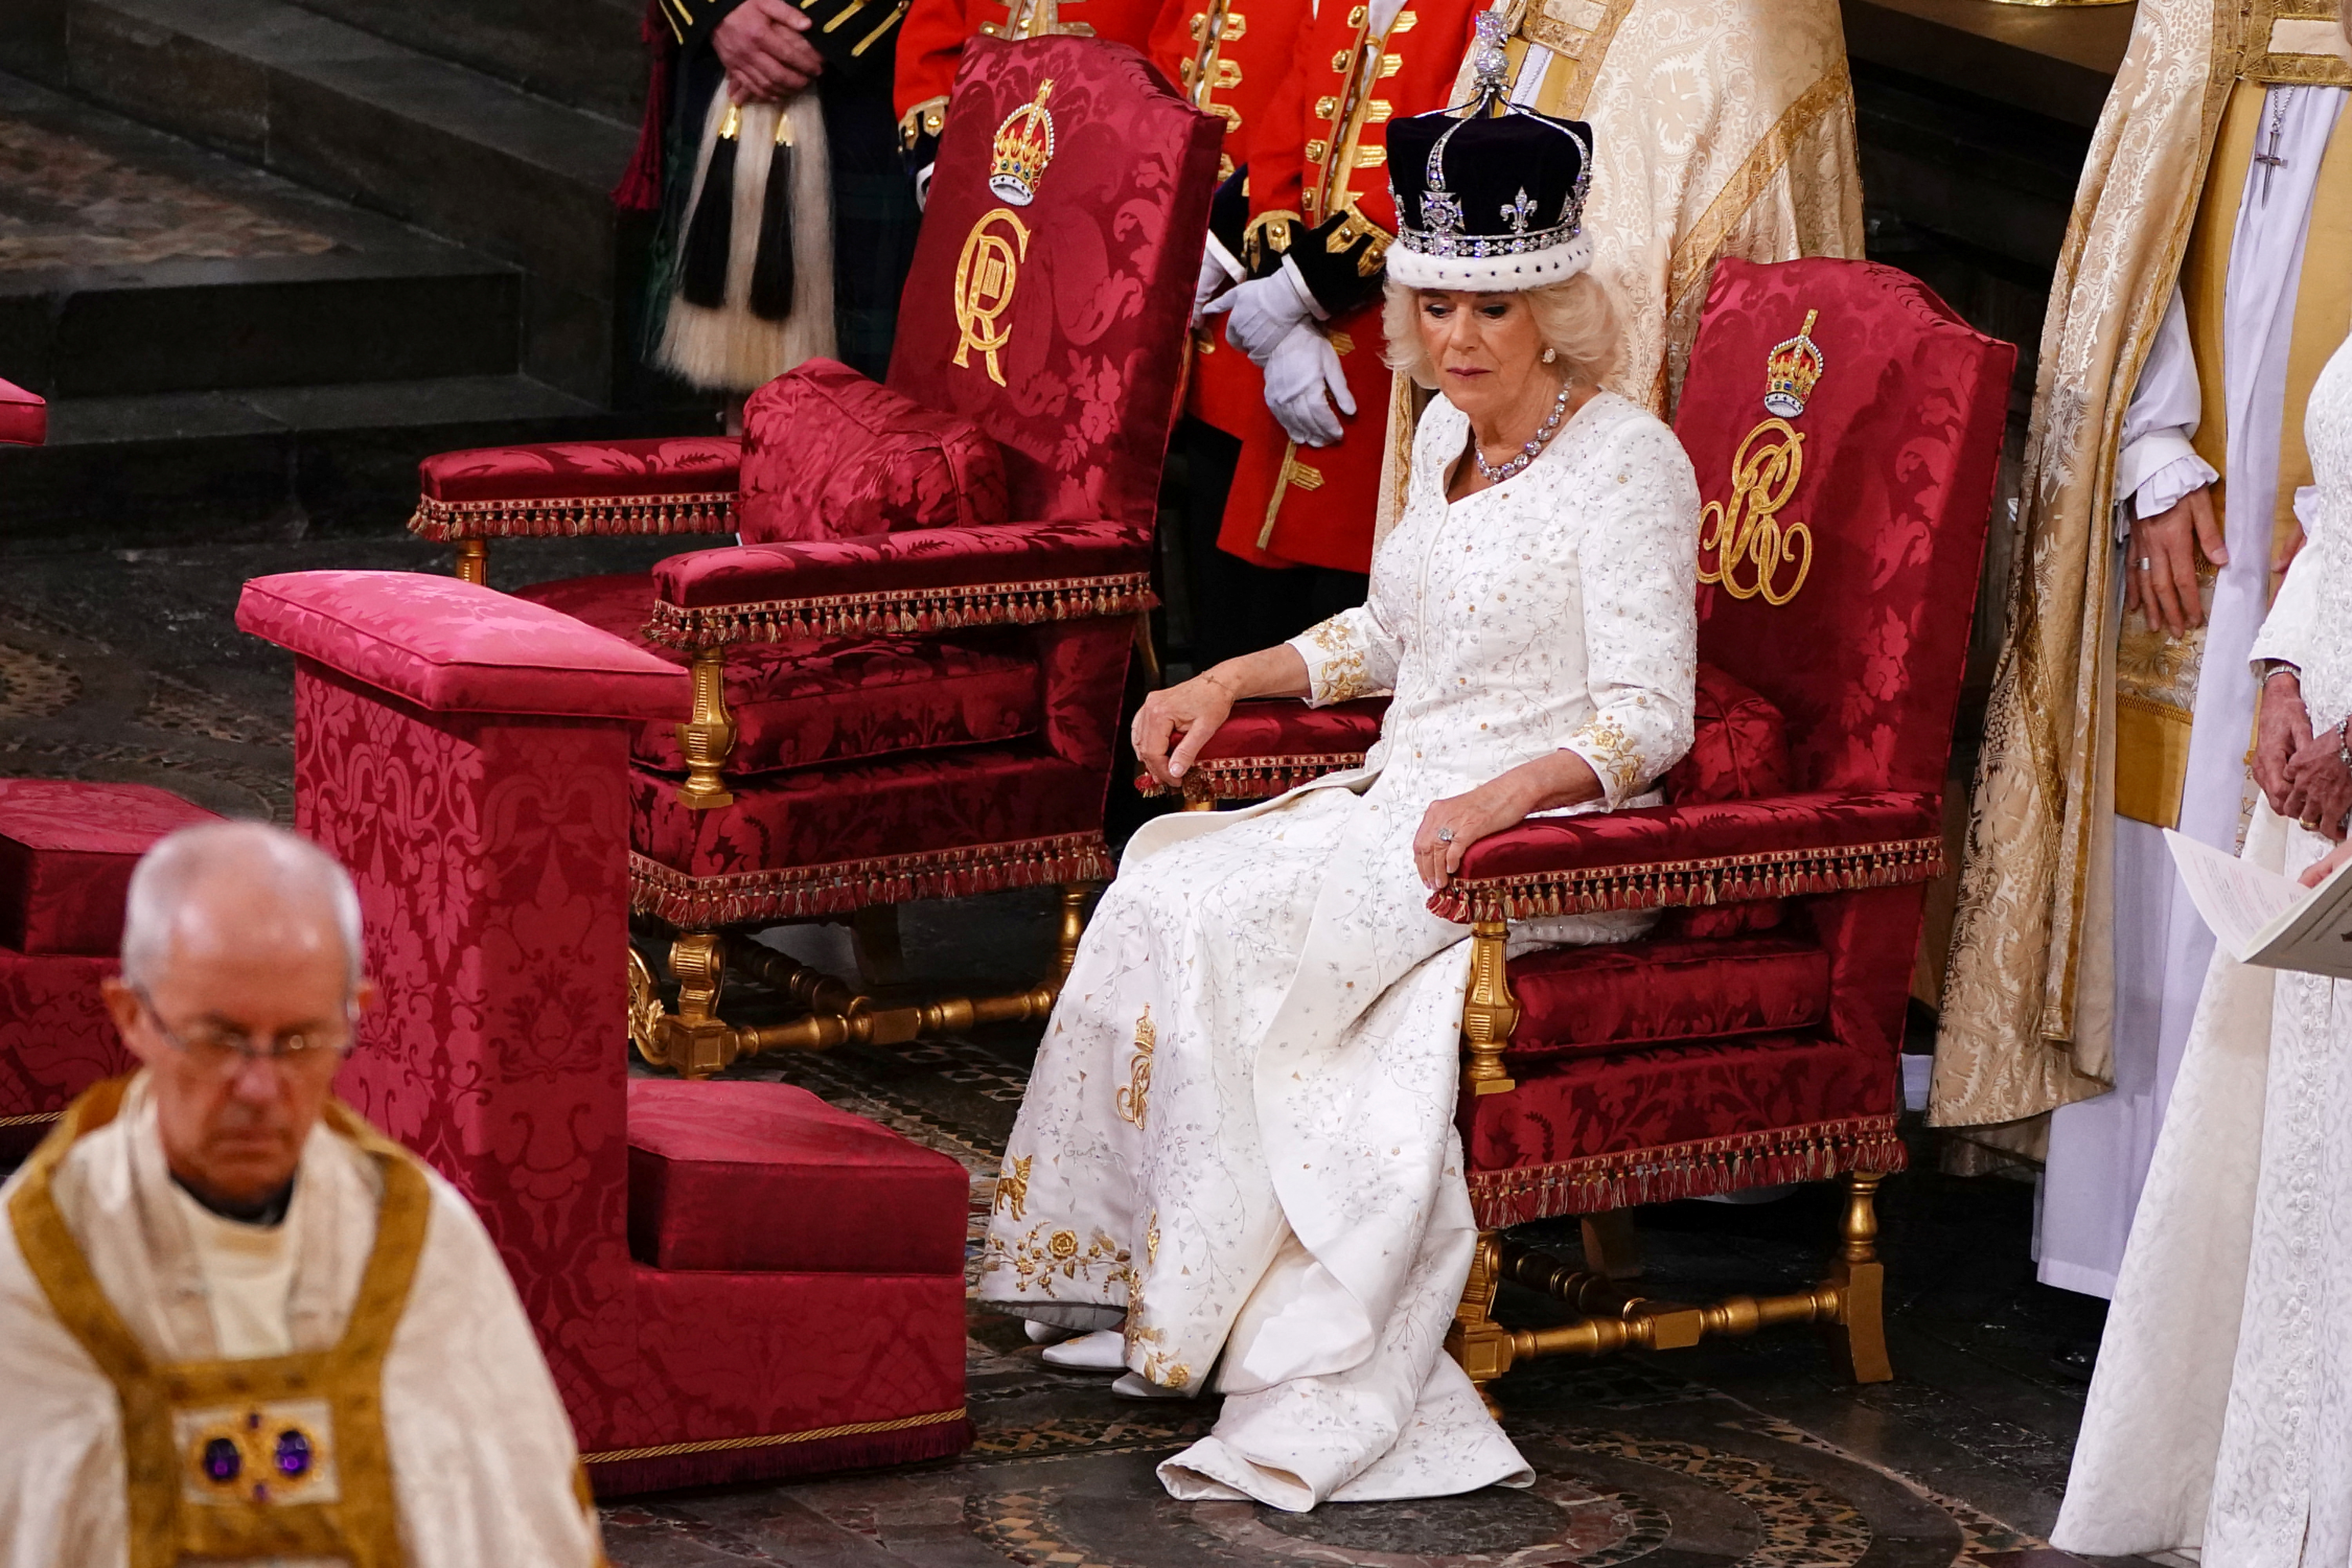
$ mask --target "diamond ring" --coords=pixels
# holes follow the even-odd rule
[[[1444,844],[1450,844],[1454,841],[1455,837],[1454,829],[1449,826],[1443,826],[1437,831],[1436,837],[1439,842]]]

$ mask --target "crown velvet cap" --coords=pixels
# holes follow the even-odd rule
[[[1404,287],[1493,292],[1522,290],[1558,283],[1588,268],[1593,253],[1581,224],[1590,174],[1591,127],[1582,122],[1554,119],[1514,106],[1498,115],[1433,112],[1392,121],[1387,128],[1387,161],[1399,222],[1398,238],[1385,258],[1389,277]]]

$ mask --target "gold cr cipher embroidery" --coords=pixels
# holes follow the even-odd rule
[[[1139,1128],[1145,1126],[1153,1057],[1156,1047],[1156,1032],[1147,1005],[1138,1021],[1134,1040],[1134,1054],[1130,1063],[1130,1078],[1129,1085],[1118,1090],[1115,1097],[1116,1112],[1121,1119]]]
[[[1009,207],[996,207],[982,216],[968,234],[958,261],[953,286],[952,304],[961,337],[951,363],[959,368],[969,368],[971,351],[982,353],[985,373],[1000,387],[1006,385],[997,354],[1010,341],[1010,328],[1000,325],[999,318],[1010,308],[1017,283],[1019,264],[1024,260],[1029,231]],[[1010,237],[992,226],[1001,224]]]
[[[1789,422],[1801,415],[1825,367],[1825,357],[1810,335],[1819,312],[1810,310],[1798,333],[1775,346],[1768,355],[1767,384],[1762,400],[1769,417],[1751,429],[1734,454],[1731,468],[1732,493],[1728,501],[1709,501],[1702,510],[1698,581],[1720,584],[1736,599],[1760,597],[1774,606],[1786,605],[1799,593],[1809,573],[1813,552],[1810,529],[1801,521],[1780,521],[1778,514],[1792,497],[1802,473],[1802,435]],[[1783,581],[1781,568],[1791,562],[1794,569]]]

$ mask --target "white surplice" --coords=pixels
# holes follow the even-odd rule
[[[569,1419],[494,1244],[464,1198],[441,1177],[428,1173],[433,1206],[405,1309],[383,1366],[383,1414],[403,1560],[413,1568],[584,1568],[602,1560],[597,1520],[573,1489],[579,1459]],[[54,1174],[54,1199],[111,1305],[157,1362],[192,1362],[325,1349],[342,1334],[374,1242],[383,1180],[368,1154],[321,1123],[310,1134],[275,1248],[200,1230],[165,1164],[154,1105],[142,1080],[131,1085],[120,1115],[78,1141]],[[125,1452],[118,1392],[52,1310],[5,1215],[21,1174],[0,1189],[0,1563],[10,1568],[110,1568],[128,1560]]]
[[[2200,1549],[2205,1568],[2352,1568],[2352,985],[2303,973],[2245,967],[2219,953],[2210,964],[2120,1271],[2053,1545],[2101,1556]],[[2337,352],[2314,387],[2305,427],[2318,493],[2304,517],[2309,538],[2253,653],[2296,662],[2314,726],[2335,726],[2352,708],[2352,344]],[[2323,837],[2283,819],[2258,804],[2243,858],[2293,875],[2332,847]]]
[[[1443,1495],[1531,1476],[1442,1346],[1476,1237],[1454,1122],[1468,932],[1429,913],[1410,847],[1427,805],[1565,747],[1591,763],[1612,807],[1634,803],[1688,747],[1692,731],[1697,493],[1691,465],[1669,429],[1630,402],[1604,392],[1580,409],[1527,471],[1450,505],[1444,485],[1467,438],[1467,419],[1441,397],[1421,421],[1405,515],[1374,554],[1368,601],[1297,638],[1318,705],[1391,689],[1394,700],[1367,764],[1244,812],[1163,816],[1139,831],[1090,924],[1045,1036],[1008,1151],[982,1265],[981,1298],[1033,1318],[1091,1328],[1126,1318],[1127,1365],[1162,1387],[1227,1395],[1214,1433],[1160,1468],[1177,1498],[1254,1498],[1275,1506]],[[1622,941],[1648,917],[1610,915],[1540,922],[1523,940]]]
[[[2252,165],[2236,218],[2225,289],[2221,367],[2227,386],[2226,489],[2254,501],[2225,509],[2224,531],[2230,559],[2216,581],[2196,700],[2179,831],[2227,852],[2236,847],[2248,789],[2245,758],[2257,694],[2248,653],[2264,618],[2289,350],[2314,187],[2347,93],[2337,87],[2272,87],[2256,153],[2269,152],[2268,129],[2275,110],[2282,165]],[[2110,1297],[2214,944],[2179,883],[2159,827],[2119,816],[2115,821],[2115,1089],[2053,1114],[2037,1248],[2040,1279],[2059,1288]],[[2177,291],[2128,408],[2114,487],[2138,517],[2153,516],[2216,476],[2189,445],[2200,421],[2200,372]]]

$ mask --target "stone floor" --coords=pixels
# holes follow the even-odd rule
[[[975,1311],[967,1342],[978,1446],[956,1461],[784,1485],[629,1500],[606,1510],[612,1560],[629,1568],[739,1563],[1001,1568],[1007,1563],[1149,1568],[1192,1563],[1409,1568],[1443,1564],[1930,1568],[2065,1561],[2045,1549],[2083,1394],[2051,1364],[2053,1347],[2096,1332],[2100,1304],[2035,1285],[2027,1256],[2032,1190],[2012,1181],[1939,1176],[1927,1134],[1917,1133],[1913,1173],[1890,1181],[1883,1203],[1895,1383],[1863,1389],[1843,1383],[1815,1340],[1797,1332],[1597,1363],[1540,1363],[1500,1384],[1507,1427],[1540,1477],[1534,1489],[1408,1504],[1335,1506],[1297,1517],[1244,1504],[1174,1505],[1157,1489],[1151,1467],[1212,1425],[1208,1404],[1120,1402],[1099,1378],[1048,1369],[1009,1321]],[[13,552],[0,562],[0,773],[155,781],[236,816],[289,816],[290,673],[285,657],[234,630],[237,584],[265,572],[333,565],[440,570],[440,552],[388,532],[147,551]],[[749,1064],[749,1075],[791,1079],[961,1159],[974,1174],[974,1218],[983,1215],[1035,1040],[1005,1031],[896,1051],[846,1051]],[[1685,1299],[1801,1283],[1820,1263],[1834,1216],[1826,1190],[1759,1205],[1670,1205],[1640,1215],[1650,1288]],[[912,966],[933,975],[1025,976],[1051,950],[1047,900],[1015,894],[910,910],[903,933]],[[500,584],[636,564],[666,550],[657,544],[511,545],[492,555]],[[846,964],[845,934],[809,927],[782,939],[808,957]],[[1506,1294],[1503,1315],[1533,1323],[1553,1310],[1538,1297]]]

